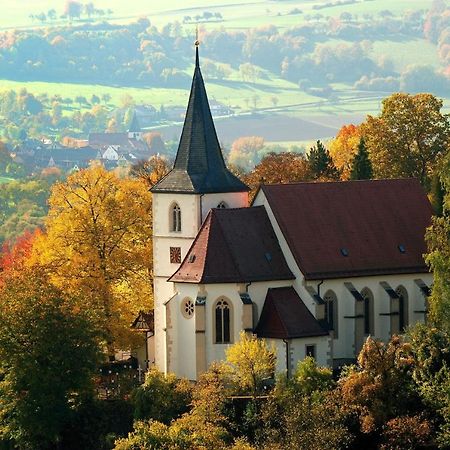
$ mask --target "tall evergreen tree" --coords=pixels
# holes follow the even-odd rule
[[[366,147],[364,139],[361,137],[358,147],[358,151],[354,157],[352,163],[350,178],[352,180],[362,180],[371,179],[373,176],[372,164]]]
[[[307,158],[312,174],[315,179],[330,180],[338,180],[340,177],[340,172],[336,167],[329,152],[325,147],[320,140],[317,140],[316,145],[310,148]]]

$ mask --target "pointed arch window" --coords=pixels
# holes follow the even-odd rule
[[[175,203],[171,208],[171,231],[177,232],[181,232],[181,210],[178,204]]]
[[[324,297],[325,307],[325,320],[328,326],[328,330],[333,331],[333,337],[335,340],[338,336],[338,325],[337,298],[335,293],[331,290],[326,292]]]
[[[371,290],[365,287],[361,292],[362,297],[364,298],[363,312],[364,318],[364,335],[374,335],[374,300],[373,295]]]
[[[228,301],[224,299],[219,299],[216,304],[215,309],[215,343],[223,344],[231,342],[231,310],[230,305]]]
[[[218,204],[217,208],[220,209],[224,209],[228,208],[228,205],[223,201],[222,201]]]
[[[409,324],[408,315],[409,315],[408,300],[408,294],[406,288],[403,286],[399,286],[396,291],[399,297],[398,302],[398,329],[400,333],[404,333],[405,329]]]

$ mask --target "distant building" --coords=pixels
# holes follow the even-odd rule
[[[128,160],[148,159],[151,155],[151,151],[146,143],[143,139],[143,132],[141,128],[136,114],[134,112],[129,128],[127,132],[109,133],[93,133],[89,134],[88,142],[90,146],[98,150],[103,154],[107,151],[112,155],[112,148],[119,156],[123,156]]]
[[[34,149],[27,159],[34,167],[40,169],[48,167],[57,167],[63,170],[70,170],[77,166],[78,169],[88,167],[92,161],[100,159],[101,156],[97,150],[89,146],[79,148],[75,148],[53,145],[48,147],[44,146],[40,146]]]

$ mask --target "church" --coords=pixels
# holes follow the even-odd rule
[[[291,374],[300,360],[310,354],[321,365],[337,368],[354,361],[368,335],[386,341],[409,325],[426,319],[427,299],[432,278],[422,256],[427,252],[423,234],[431,222],[432,208],[417,179],[405,179],[271,185],[262,185],[250,206],[248,196],[249,188],[227,169],[217,137],[200,68],[197,44],[194,75],[185,120],[173,169],[153,189],[154,303],[154,348],[150,352],[158,369],[195,381],[213,361],[225,359],[225,350],[239,339],[240,332],[244,331],[265,339],[277,351],[277,371]]]

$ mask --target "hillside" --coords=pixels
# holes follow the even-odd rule
[[[260,134],[270,141],[295,141],[331,137],[340,126],[349,120],[358,122],[368,113],[378,113],[382,99],[394,91],[420,92],[427,91],[444,98],[445,110],[450,106],[448,22],[450,7],[443,1],[398,1],[393,4],[385,0],[257,1],[242,3],[234,0],[192,1],[171,0],[155,5],[139,0],[126,3],[118,0],[90,2],[76,10],[65,11],[62,2],[46,0],[32,1],[27,9],[14,0],[4,0],[5,12],[0,21],[0,85],[3,90],[19,91],[24,88],[41,104],[35,111],[18,106],[17,114],[11,114],[9,106],[0,111],[0,122],[7,140],[17,140],[22,129],[32,127],[34,135],[83,137],[90,131],[103,131],[113,116],[116,127],[124,129],[128,116],[123,110],[135,104],[149,104],[160,112],[154,121],[145,125],[151,129],[167,129],[167,135],[181,118],[169,112],[171,107],[178,111],[186,105],[192,70],[195,28],[198,23],[200,31],[202,66],[210,98],[222,104],[230,112],[222,115],[218,125],[224,130],[223,140],[230,141],[237,135],[230,128],[249,134]],[[301,118],[285,136],[268,131],[274,122],[273,113],[287,125]],[[320,127],[310,128],[316,117],[320,117]],[[48,114],[48,119],[33,117],[41,113]]]

